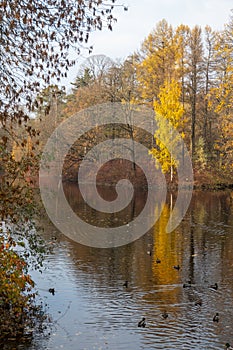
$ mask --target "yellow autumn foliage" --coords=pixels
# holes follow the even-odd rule
[[[166,173],[170,171],[172,167],[178,167],[177,160],[173,158],[166,145],[169,145],[173,148],[175,148],[177,143],[177,138],[172,130],[177,130],[182,127],[184,122],[182,118],[184,113],[183,107],[180,101],[181,90],[180,86],[178,82],[174,80],[170,81],[172,82],[167,81],[163,87],[161,87],[159,95],[159,100],[154,102],[155,119],[157,124],[157,129],[155,132],[154,136],[156,144],[156,147],[152,148],[149,152],[160,164],[163,172]]]

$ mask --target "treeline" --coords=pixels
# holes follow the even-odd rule
[[[43,139],[48,128],[53,128],[61,121],[77,112],[90,106],[106,102],[119,102],[139,104],[144,104],[154,108],[157,122],[163,117],[168,119],[181,134],[190,152],[196,174],[210,172],[222,178],[229,177],[232,172],[233,160],[233,16],[225,26],[223,31],[214,31],[208,25],[203,30],[198,26],[191,28],[185,24],[174,28],[164,20],[160,21],[144,41],[139,51],[133,54],[123,61],[115,62],[103,55],[89,57],[82,66],[76,79],[73,83],[72,91],[68,94],[56,86],[51,86],[42,92],[39,98],[42,103],[37,113],[43,116],[45,109],[48,113],[47,117],[42,117],[42,123],[47,126],[41,134]],[[173,165],[166,154],[159,158],[161,151],[161,146],[155,139],[155,143],[150,145],[153,154],[162,163],[165,173]],[[89,139],[90,144],[96,136],[92,134]],[[130,130],[133,138],[134,131]]]

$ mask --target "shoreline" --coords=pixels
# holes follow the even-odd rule
[[[233,183],[221,182],[223,183],[195,183],[195,181],[194,180],[193,189],[193,190],[210,191],[216,191],[233,190]],[[115,187],[117,182],[102,181],[98,181],[97,180],[96,185],[102,187]],[[178,184],[174,182],[175,183],[168,183],[166,187],[171,191],[178,190]],[[78,181],[75,179],[65,179],[61,181],[63,182],[61,183],[70,183],[77,184],[78,186]],[[135,188],[140,189],[146,189],[148,185],[137,183],[136,182],[135,187]],[[191,186],[187,184],[182,185],[181,183],[180,188],[180,189],[187,190],[189,190]],[[160,188],[164,186],[156,185],[156,184],[152,186],[150,187],[153,188]],[[93,182],[91,181],[87,181],[83,183],[87,185],[93,184]]]

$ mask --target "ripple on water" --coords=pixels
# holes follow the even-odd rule
[[[160,349],[175,350],[222,350],[226,342],[233,344],[232,326],[233,322],[233,310],[232,306],[233,292],[233,268],[232,264],[233,248],[233,236],[230,232],[229,222],[233,221],[220,211],[223,200],[206,193],[200,199],[196,197],[187,216],[176,231],[169,234],[165,233],[164,227],[167,217],[162,218],[161,222],[151,232],[132,244],[118,249],[88,249],[61,237],[55,246],[54,254],[47,258],[45,274],[34,274],[41,297],[48,303],[51,316],[55,321],[52,333],[45,343],[45,347],[38,346],[38,350],[51,350],[63,348],[67,350],[101,349],[118,350]],[[218,221],[209,209],[209,202],[213,204],[216,200],[215,210],[220,207],[217,217]],[[146,328],[139,328],[138,324],[142,317],[146,317]],[[221,317],[218,323],[213,322],[213,317],[217,311]],[[183,283],[192,280],[192,288],[183,288]],[[218,290],[209,289],[209,285],[217,282],[219,286]],[[180,272],[173,269],[173,265],[181,264]],[[51,295],[47,290],[55,287],[55,296]],[[161,315],[165,310],[169,315],[165,320]],[[147,255],[149,243],[153,254]],[[202,300],[202,305],[194,305],[197,300]],[[122,286],[127,279],[129,282],[128,287]],[[155,263],[158,256],[162,263]]]

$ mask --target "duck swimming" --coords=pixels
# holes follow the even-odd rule
[[[49,293],[52,293],[50,294],[55,295],[55,289],[53,288],[49,288]]]
[[[218,288],[218,284],[216,283],[211,285],[208,287],[215,290],[219,289]]]
[[[165,320],[166,319],[168,318],[168,314],[165,310],[162,314],[162,316]]]
[[[145,318],[144,316],[141,321],[138,322],[138,327],[143,327],[144,329],[146,325]]]
[[[213,322],[219,322],[219,313],[216,313],[214,317],[213,318]]]
[[[231,350],[233,350],[233,347],[228,343],[225,344],[226,349]]]

